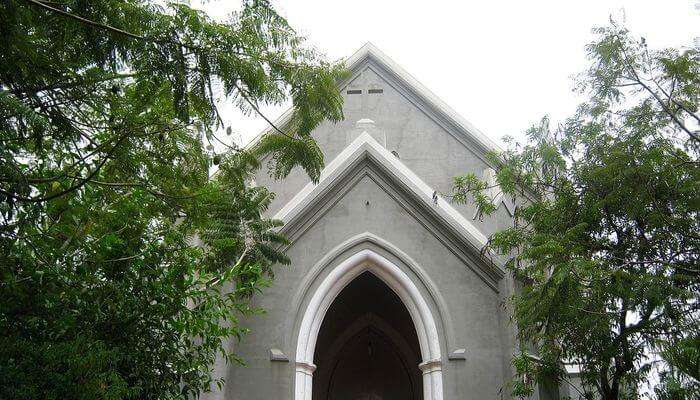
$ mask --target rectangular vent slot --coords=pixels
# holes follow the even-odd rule
[[[361,94],[362,92],[362,90],[347,90],[346,94]]]
[[[378,94],[383,93],[383,89],[369,89],[368,92],[370,94]]]

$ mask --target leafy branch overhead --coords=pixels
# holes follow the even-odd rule
[[[700,336],[700,152],[700,119],[698,111],[700,96],[700,54],[697,49],[650,50],[644,38],[635,38],[625,29],[613,23],[608,27],[595,29],[596,40],[587,47],[591,67],[577,79],[577,86],[588,98],[573,115],[553,130],[547,117],[527,132],[524,146],[509,140],[510,149],[490,157],[496,169],[496,187],[516,202],[514,225],[491,236],[487,249],[508,259],[507,266],[524,287],[510,300],[522,349],[513,361],[512,392],[521,397],[533,392],[535,385],[568,382],[565,364],[572,364],[581,369],[581,385],[572,396],[581,398],[620,399],[639,398],[653,370],[662,379],[652,392],[659,398],[696,398],[700,393],[700,383],[697,376],[697,351],[690,349]],[[474,202],[481,218],[496,212],[489,195],[493,185],[471,173],[454,179],[454,199],[459,202]]]
[[[0,2],[0,176],[0,362],[0,398],[190,398],[224,383],[210,374],[217,354],[229,360],[239,361],[226,343],[247,333],[239,318],[259,311],[250,305],[250,298],[273,277],[273,265],[289,263],[280,249],[287,241],[275,231],[279,223],[263,216],[274,194],[248,183],[262,155],[271,154],[272,174],[281,179],[298,165],[316,180],[323,165],[323,155],[309,133],[324,120],[337,121],[342,118],[342,100],[335,83],[345,74],[340,64],[326,62],[265,0],[244,1],[240,10],[221,23],[183,4],[140,0],[9,0]],[[223,125],[217,106],[224,97],[246,113],[260,113],[260,106],[292,101],[292,123],[272,130],[253,150],[241,149],[220,135],[233,129]],[[230,152],[214,154],[213,143],[225,144]],[[218,164],[219,173],[210,180],[211,164]]]
[[[210,140],[221,124],[215,100],[223,96],[235,99],[240,108],[248,112],[258,112],[258,103],[279,104],[291,98],[295,110],[294,122],[289,132],[276,132],[269,136],[280,136],[306,145],[305,154],[314,156],[302,166],[313,176],[317,175],[323,162],[315,142],[307,140],[311,130],[324,119],[336,121],[342,118],[341,99],[334,85],[342,73],[340,66],[325,63],[315,51],[301,47],[303,40],[263,1],[248,2],[227,24],[214,22],[201,12],[180,4],[171,4],[168,9],[140,1],[109,2],[109,11],[100,2],[88,5],[81,2],[52,3],[27,0],[7,3],[3,28],[3,55],[12,63],[3,63],[2,129],[17,134],[4,144],[1,194],[18,201],[40,201],[49,199],[51,183],[67,177],[70,184],[61,191],[76,189],[88,181],[119,140],[146,141],[155,149],[175,131],[192,130],[191,137],[201,134]],[[285,146],[271,146],[283,170],[292,168]],[[67,139],[63,153],[53,155],[41,150],[54,147],[56,138]],[[53,41],[36,47],[40,37],[71,37],[70,41]],[[34,29],[25,29],[30,22]]]

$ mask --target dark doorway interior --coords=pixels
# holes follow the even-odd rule
[[[419,343],[411,317],[400,299],[389,287],[373,274],[365,272],[352,281],[337,297],[326,314],[317,340],[314,361],[317,366],[313,381],[313,400],[422,400],[422,388],[421,373],[418,367],[421,360]]]

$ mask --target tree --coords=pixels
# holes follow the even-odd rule
[[[272,265],[288,261],[277,247],[286,240],[274,231],[278,223],[261,216],[274,194],[247,183],[262,154],[272,154],[273,174],[281,178],[297,165],[317,180],[324,160],[309,132],[322,121],[342,119],[342,100],[335,83],[344,73],[340,65],[328,63],[264,0],[244,1],[241,10],[222,24],[185,5],[135,0],[5,0],[0,5],[0,227],[0,398],[192,398],[214,385],[210,366],[218,354],[240,362],[225,344],[230,337],[239,338],[246,333],[238,318],[256,312],[248,300],[273,277]],[[233,128],[222,126],[216,103],[224,95],[247,113],[259,113],[259,105],[293,101],[294,115],[287,127],[277,127],[249,152],[217,136]],[[214,154],[214,142],[228,147],[226,154]],[[219,171],[213,180],[208,172],[217,163]]]
[[[496,182],[501,191],[517,203],[513,226],[492,235],[486,249],[508,258],[507,267],[522,284],[522,290],[510,299],[522,349],[513,359],[516,375],[512,383],[512,393],[522,396],[532,392],[534,384],[566,380],[565,362],[579,365],[584,390],[573,397],[612,399],[637,398],[653,366],[669,377],[682,375],[683,379],[664,380],[691,393],[698,388],[697,360],[697,350],[692,363],[680,360],[692,360],[689,343],[696,343],[700,333],[700,175],[698,125],[698,105],[700,90],[700,54],[697,49],[649,50],[644,38],[635,39],[628,31],[613,22],[607,27],[594,30],[598,38],[587,47],[591,65],[578,81],[582,93],[589,96],[576,113],[555,129],[551,129],[547,118],[527,132],[527,143],[522,146],[509,139],[509,149],[490,158],[497,167]],[[471,173],[455,178],[453,195],[457,202],[475,201],[481,217],[495,211],[488,194],[494,189]],[[656,389],[659,397],[669,393],[662,384]]]
[[[667,364],[668,368],[663,369],[660,374],[660,384],[655,390],[657,397],[661,400],[673,400],[689,398],[696,398],[700,396],[700,337],[691,335],[674,343],[662,350],[661,354]]]

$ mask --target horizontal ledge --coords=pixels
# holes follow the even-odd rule
[[[466,360],[466,349],[462,348],[461,349],[457,349],[452,352],[448,354],[448,359],[451,360]]]
[[[269,350],[269,353],[270,361],[285,362],[289,362],[289,358],[279,349],[273,348]]]

